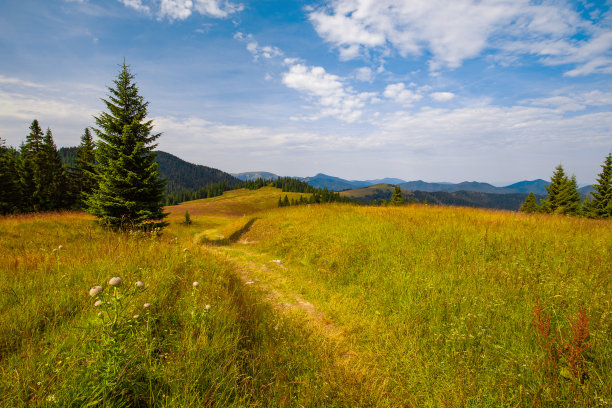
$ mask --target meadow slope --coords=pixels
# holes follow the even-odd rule
[[[3,282],[0,303],[0,406],[192,406],[412,406],[416,407],[505,406],[603,406],[612,403],[612,362],[611,307],[612,222],[437,206],[363,207],[348,205],[316,205],[276,208],[280,189],[227,191],[223,196],[168,207],[170,226],[161,234],[117,234],[101,228],[82,212],[0,217],[0,276]],[[122,276],[124,284],[118,291],[122,309],[115,326],[97,316],[99,311],[113,313],[113,289],[106,283],[113,276]],[[532,326],[536,304],[551,316],[549,342]],[[571,330],[582,310],[590,335],[581,344]],[[101,284],[105,302],[96,307],[87,290]],[[194,224],[182,225],[184,211],[189,211]],[[138,279],[146,283],[145,291],[132,289]],[[589,346],[572,357],[567,350]]]

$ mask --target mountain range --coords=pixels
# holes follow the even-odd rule
[[[314,176],[298,178],[316,188],[326,188],[331,191],[339,192],[349,190],[358,189],[380,184],[386,184],[399,185],[404,190],[430,192],[451,192],[466,191],[479,192],[491,194],[527,194],[531,192],[537,195],[546,195],[547,192],[545,188],[550,182],[540,179],[522,181],[502,187],[497,187],[487,183],[473,181],[469,182],[454,183],[444,182],[433,183],[420,180],[414,181],[407,181],[396,178],[389,178],[369,180],[349,180],[320,173]],[[260,177],[266,179],[275,179],[280,176],[267,172],[251,172],[245,173],[232,174],[236,177],[242,180],[252,180]],[[579,189],[580,192],[585,195],[592,191],[592,186],[586,186]]]
[[[465,206],[469,207],[499,209],[517,211],[525,200],[528,194],[524,193],[511,193],[505,194],[468,191],[463,190],[451,192],[441,191],[423,191],[402,189],[403,197],[408,201],[441,205]],[[391,184],[378,184],[358,189],[346,190],[339,193],[342,196],[348,197],[358,202],[365,204],[383,200],[388,201],[392,196],[395,186]],[[544,195],[536,195],[537,200],[541,200],[547,196]]]
[[[316,188],[326,188],[331,191],[339,191],[343,195],[364,203],[382,199],[389,200],[395,185],[400,185],[407,199],[422,202],[426,201],[433,204],[459,205],[516,210],[524,200],[528,193],[533,192],[540,200],[547,195],[545,187],[550,183],[541,179],[522,181],[502,187],[497,187],[487,183],[475,182],[447,183],[443,182],[431,183],[420,180],[408,182],[397,178],[389,178],[370,180],[348,180],[320,173],[312,177],[297,178]],[[194,190],[215,183],[225,183],[231,186],[238,184],[242,181],[259,179],[272,180],[280,177],[273,173],[261,171],[230,174],[217,169],[187,162],[167,152],[157,151],[158,169],[162,177],[168,180],[166,191],[170,193],[183,189]],[[65,164],[73,165],[77,148],[60,148],[60,154]],[[586,186],[578,189],[584,196],[593,191],[592,186]]]

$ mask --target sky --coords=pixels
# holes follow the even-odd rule
[[[0,11],[0,138],[16,148],[26,137],[31,121],[36,117],[43,128],[51,127],[57,146],[77,146],[84,129],[93,124],[125,58],[142,96],[149,102],[149,114],[160,137],[158,148],[192,162],[231,172],[268,171],[285,176],[312,176],[319,172],[349,179],[376,179],[386,177],[435,182],[481,181],[503,186],[520,180],[549,179],[556,165],[562,164],[568,174],[575,174],[580,185],[593,183],[612,145],[612,0],[316,0],[1,0]]]

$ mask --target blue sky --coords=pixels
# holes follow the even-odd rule
[[[612,144],[612,1],[502,0],[257,0],[2,0],[0,12],[0,137],[15,147],[26,137],[31,119],[38,118],[42,126],[52,128],[58,146],[76,146],[85,127],[94,125],[92,117],[104,109],[102,102],[124,56],[146,101],[157,131],[163,132],[159,148],[189,161],[233,172],[264,170],[282,175],[307,176],[321,172],[351,179],[397,178],[455,182],[475,180],[501,185],[524,179],[548,178],[559,162],[583,184],[592,184]]]

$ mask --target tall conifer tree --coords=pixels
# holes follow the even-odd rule
[[[556,212],[560,214],[575,215],[579,215],[581,212],[581,199],[575,176],[573,174],[571,178],[565,177],[558,196],[558,205]]]
[[[535,213],[540,212],[540,207],[537,202],[537,198],[533,192],[530,192],[525,201],[521,206],[520,209],[521,212],[530,213]]]
[[[63,208],[67,208],[70,204],[71,196],[68,186],[68,182],[67,175],[56,146],[54,142],[51,130],[47,129],[44,139],[39,161],[40,171],[37,188],[39,200],[39,210],[55,210]]]
[[[556,168],[551,178],[551,182],[546,188],[548,194],[547,198],[542,201],[542,208],[544,212],[549,213],[555,213],[559,206],[559,196],[564,183],[567,178],[561,164],[559,164]]]
[[[115,88],[109,87],[109,100],[104,100],[109,112],[103,112],[94,119],[99,128],[94,130],[100,140],[97,144],[95,169],[98,184],[86,201],[87,211],[99,218],[101,222],[113,228],[143,228],[167,225],[161,221],[166,217],[162,207],[164,198],[163,192],[164,182],[160,179],[153,150],[157,145],[152,143],[161,135],[152,133],[152,121],[146,119],[148,103],[139,94],[138,89],[133,81],[134,77],[124,62],[117,78],[114,82]]]
[[[598,218],[608,218],[612,217],[612,153],[609,153],[605,160],[603,165],[601,165],[602,171],[598,176],[597,183],[593,186],[594,192],[590,192],[593,198],[590,203],[588,203],[586,211],[588,216]]]
[[[97,184],[95,176],[95,152],[93,139],[89,128],[85,128],[84,134],[82,135],[80,144],[76,150],[76,166],[74,169],[73,174],[77,203],[81,207],[83,206],[83,202],[93,191]]]
[[[390,200],[390,204],[393,205],[400,205],[404,203],[403,196],[401,191],[401,187],[398,185],[396,185],[394,191]]]
[[[43,131],[35,118],[30,125],[30,132],[26,137],[25,143],[22,144],[20,150],[19,164],[20,182],[22,190],[23,207],[24,211],[36,211],[40,209],[40,194],[41,172],[43,167],[42,162],[43,158],[42,153],[44,141]]]
[[[21,209],[21,192],[18,168],[17,152],[12,148],[5,147],[4,141],[0,138],[0,214],[7,214],[16,212]]]

